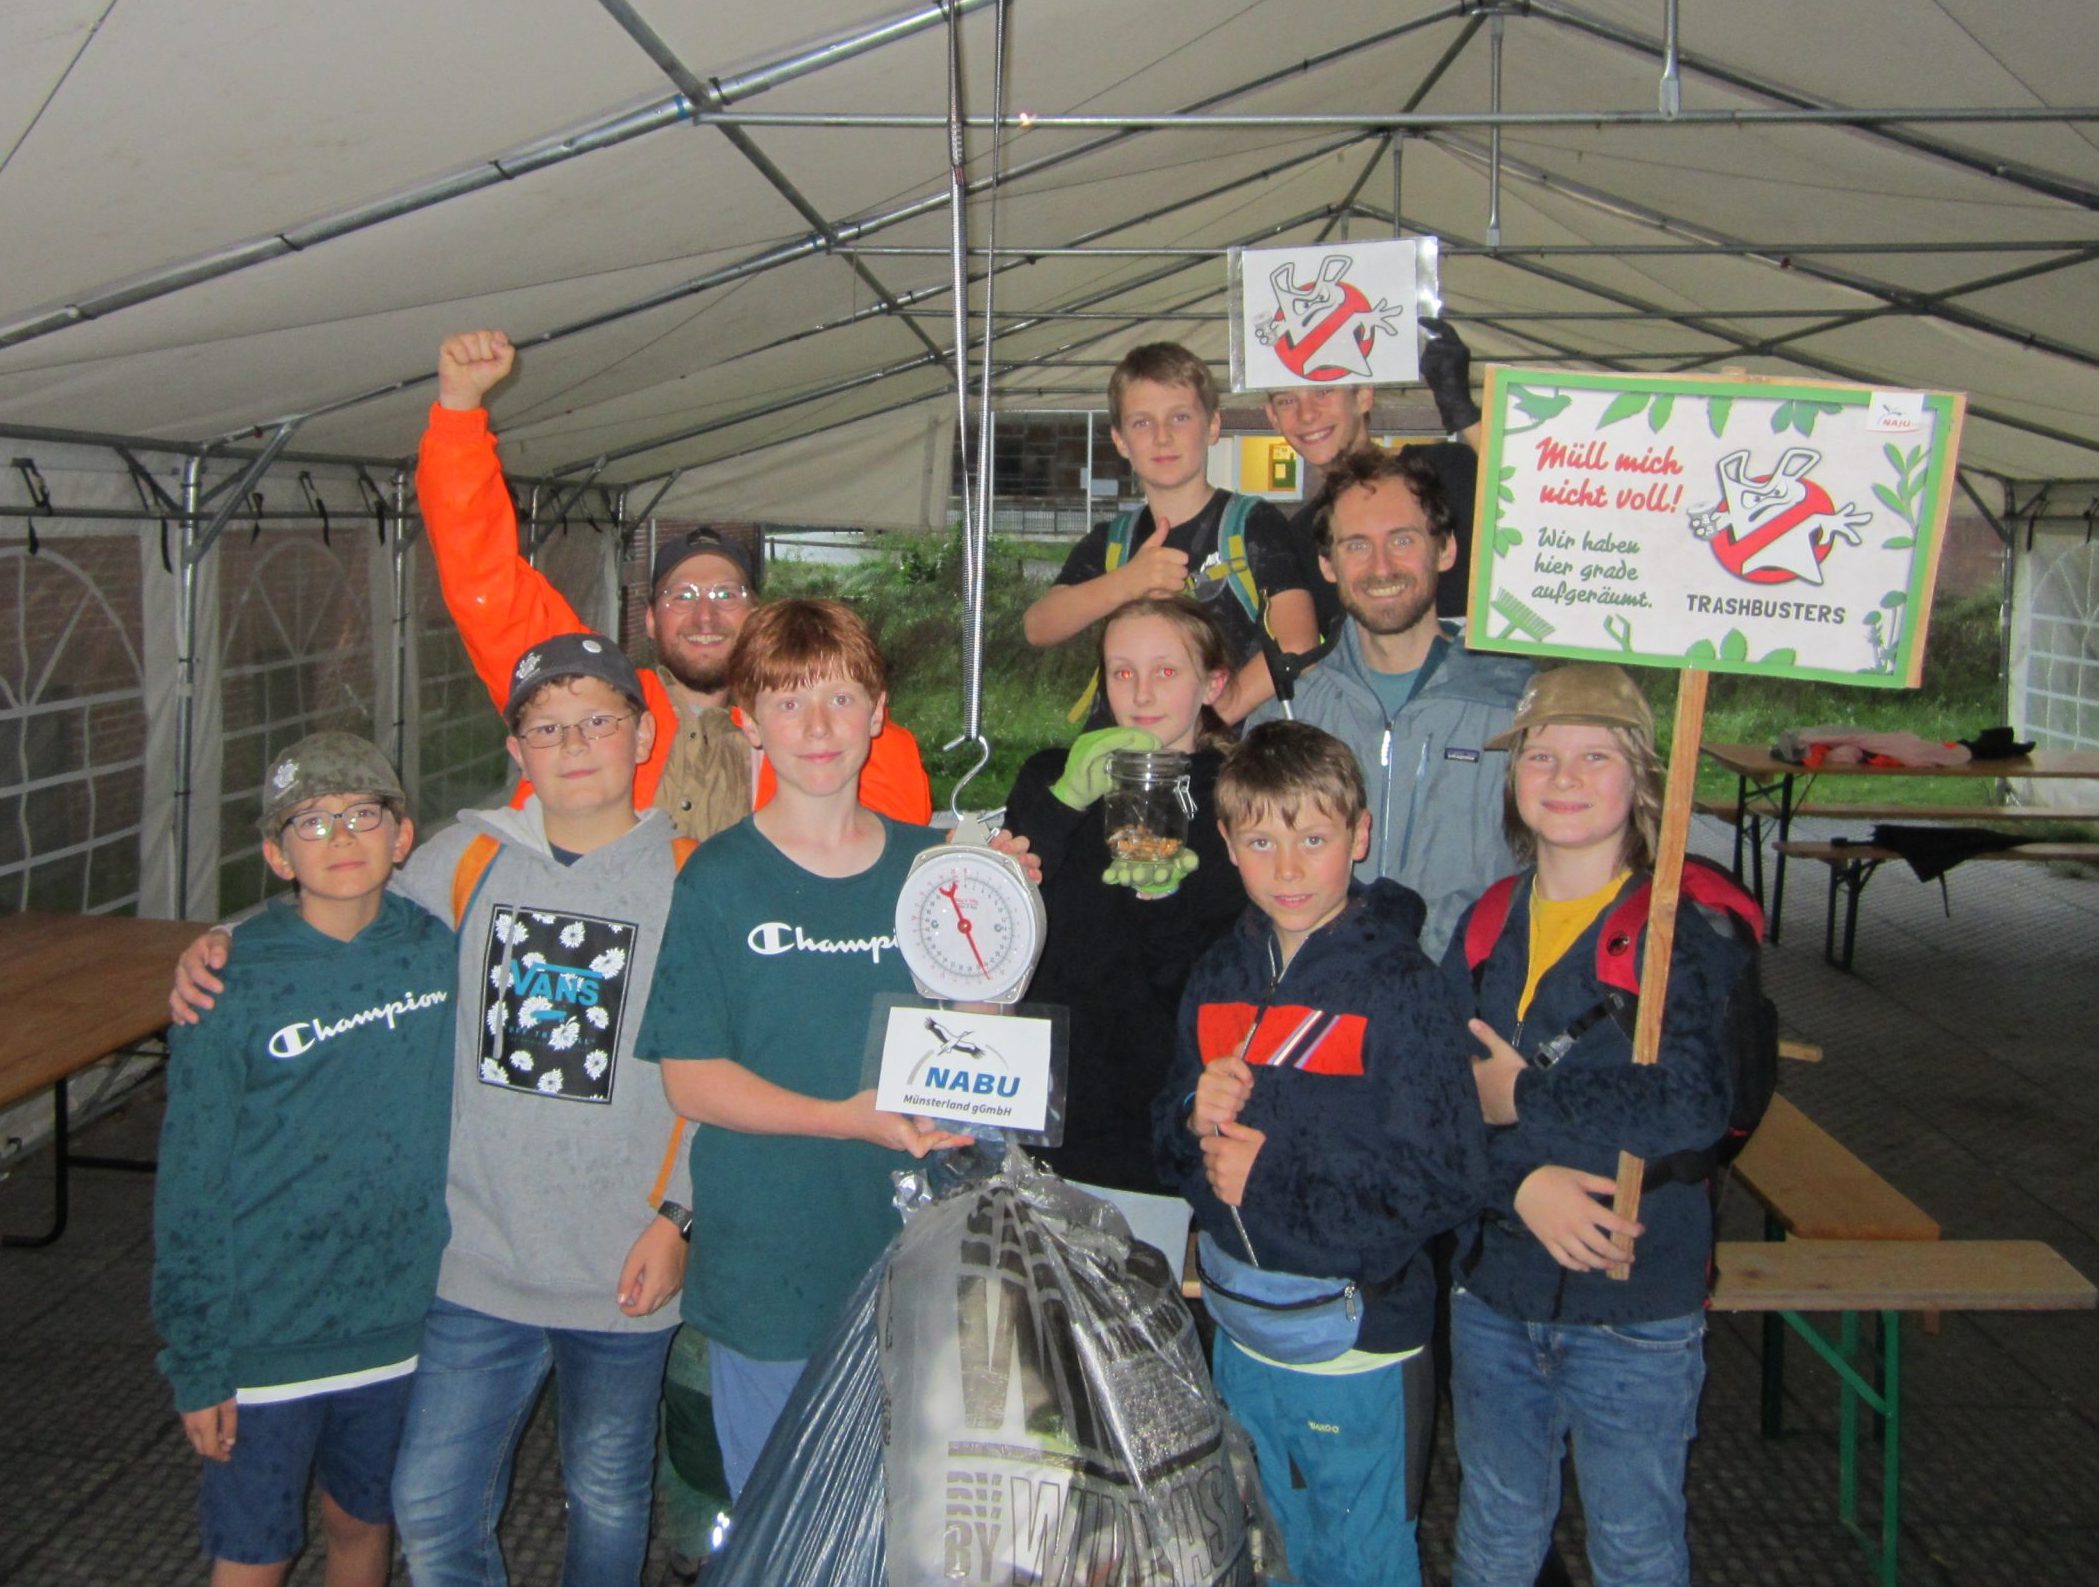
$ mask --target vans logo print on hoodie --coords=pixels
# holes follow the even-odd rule
[[[478,1073],[481,1083],[566,1100],[606,1105],[612,1099],[621,1026],[626,1004],[635,924],[569,912],[543,911],[499,903],[492,912],[485,948]]]
[[[1317,1074],[1363,1076],[1363,1046],[1367,1028],[1366,1018],[1357,1014],[1332,1014],[1306,1006],[1278,1005],[1263,1010],[1255,1030],[1256,1006],[1250,1003],[1203,1004],[1198,1012],[1198,1042],[1205,1064],[1238,1053],[1251,1028],[1256,1032],[1244,1055],[1248,1065],[1295,1068]]]

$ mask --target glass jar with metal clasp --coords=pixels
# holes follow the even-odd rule
[[[1124,750],[1115,752],[1109,759],[1110,786],[1103,801],[1108,848],[1117,860],[1157,862],[1174,858],[1188,842],[1195,805],[1190,782],[1191,757],[1187,752]]]

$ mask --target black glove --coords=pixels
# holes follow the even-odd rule
[[[1440,419],[1449,433],[1459,433],[1481,421],[1482,412],[1470,394],[1470,350],[1446,320],[1424,316],[1419,323],[1432,334],[1419,355],[1420,376],[1435,400]]]

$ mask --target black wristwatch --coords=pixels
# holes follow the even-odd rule
[[[672,1223],[682,1239],[689,1243],[692,1237],[693,1217],[689,1209],[675,1201],[664,1200],[657,1207],[657,1213]]]

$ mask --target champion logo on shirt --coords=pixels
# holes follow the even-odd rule
[[[883,952],[896,950],[896,938],[891,935],[836,939],[809,936],[800,926],[776,920],[755,925],[747,934],[747,946],[753,954],[769,957],[795,952],[826,954],[870,954],[873,963],[880,964]]]
[[[266,1046],[271,1058],[284,1061],[300,1057],[317,1045],[365,1025],[383,1021],[390,1030],[395,1029],[401,1016],[446,1003],[450,994],[444,989],[424,993],[406,992],[401,996],[335,1020],[315,1019],[294,1022],[274,1032]]]

